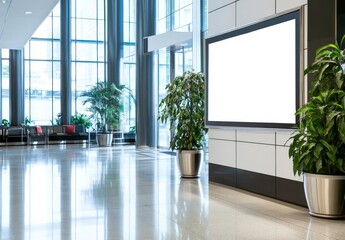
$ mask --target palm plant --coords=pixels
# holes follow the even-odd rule
[[[132,96],[130,89],[123,85],[116,87],[114,83],[104,82],[97,82],[91,89],[82,93],[81,96],[86,98],[83,102],[84,105],[89,103],[87,110],[92,113],[90,118],[94,119],[97,123],[98,130],[103,132],[107,132],[109,128],[114,129],[119,129],[121,112],[123,111],[124,101],[123,97],[126,93]]]

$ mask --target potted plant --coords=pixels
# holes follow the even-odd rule
[[[196,73],[192,71],[187,71],[181,76],[176,77],[173,81],[166,86],[166,97],[162,99],[159,105],[161,111],[158,119],[163,123],[170,122],[170,129],[172,133],[170,144],[171,151],[178,150],[178,160],[180,171],[182,177],[199,177],[204,155],[203,150],[205,143],[205,137],[206,131],[204,118],[205,108],[205,81],[202,73]]]
[[[52,126],[57,125],[61,125],[61,117],[62,117],[61,113],[58,113],[56,118],[54,120],[50,120],[50,121],[52,125]]]
[[[89,104],[87,110],[92,113],[90,117],[96,121],[97,125],[97,132],[96,136],[98,145],[101,146],[111,146],[112,144],[113,135],[112,130],[119,130],[120,118],[121,112],[123,108],[123,97],[126,91],[130,94],[130,90],[123,85],[116,87],[114,83],[104,82],[97,82],[90,90],[82,93],[81,96],[86,98],[83,102],[84,105]]]
[[[2,119],[2,126],[6,127],[10,127],[10,122],[6,119]]]
[[[90,128],[92,124],[91,123],[90,119],[84,114],[76,113],[75,115],[71,117],[71,123],[77,125],[83,126],[86,129]]]
[[[33,123],[33,121],[29,118],[31,117],[26,116],[24,120],[24,126],[26,127],[31,126],[29,125]]]
[[[300,126],[291,137],[292,142],[289,148],[289,155],[293,162],[293,168],[294,174],[301,175],[303,172],[305,194],[309,209],[311,215],[330,218],[345,217],[345,103],[345,85],[344,66],[345,58],[344,51],[336,44],[328,44],[317,50],[314,63],[305,70],[305,74],[312,74],[313,78],[311,88],[309,92],[309,101],[295,113],[300,116]],[[341,46],[344,39],[341,42]]]

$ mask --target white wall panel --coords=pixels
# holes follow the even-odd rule
[[[236,132],[235,130],[221,129],[209,129],[208,134],[209,139],[217,139],[232,140],[236,140]]]
[[[235,3],[234,3],[215,11],[208,14],[208,37],[220,34],[221,33],[229,31],[234,28],[235,28]]]
[[[284,131],[276,132],[276,144],[282,146],[289,146],[291,142],[292,141],[288,139],[293,135],[291,134],[295,131],[293,130],[289,131]]]
[[[278,13],[290,10],[291,9],[298,7],[302,5],[307,4],[307,0],[276,0],[277,7],[276,5],[277,13]]]
[[[294,176],[293,171],[293,164],[292,159],[289,158],[288,153],[289,148],[287,147],[283,147],[277,146],[277,150],[276,157],[277,155],[276,166],[276,171],[277,177],[279,177],[292,180],[303,182],[303,177],[298,175]]]
[[[236,155],[235,146],[236,146],[235,142],[229,141],[218,140],[210,139],[208,143],[209,145],[209,154],[208,158],[210,163],[231,167],[236,167]]]
[[[241,0],[237,2],[237,26],[240,26],[252,23],[260,20],[267,17],[272,16],[275,14],[275,0]]]
[[[262,144],[257,144],[243,143],[239,142],[237,145],[237,168],[241,169],[273,176],[275,176],[275,146],[264,145]]]
[[[229,4],[234,2],[237,0],[209,0],[208,3],[208,12],[215,11],[213,10],[218,9],[224,7]]]
[[[275,144],[275,132],[273,131],[265,131],[245,130],[238,130],[237,133],[237,140],[240,141],[250,142],[259,143],[271,144]]]

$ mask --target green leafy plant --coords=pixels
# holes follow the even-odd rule
[[[6,119],[2,119],[2,126],[6,127],[10,127],[10,122]]]
[[[136,132],[136,126],[132,126],[128,128],[130,129],[129,130],[128,133],[133,134],[137,133]]]
[[[207,130],[205,127],[204,117],[205,109],[205,81],[202,73],[196,73],[192,71],[187,71],[181,76],[176,77],[173,81],[166,86],[166,97],[162,99],[159,105],[161,111],[158,119],[163,123],[170,122],[170,130],[174,133],[170,142],[170,148],[173,150],[196,150],[203,149],[205,142],[205,134]]]
[[[27,126],[29,126],[33,121],[29,118],[31,117],[26,116],[24,120],[24,125]]]
[[[77,125],[81,125],[85,127],[86,129],[90,128],[92,124],[91,123],[90,119],[84,114],[76,113],[75,115],[71,117],[71,123]]]
[[[56,118],[54,120],[50,120],[51,124],[54,125],[61,125],[61,113],[58,113]]]
[[[336,44],[329,44],[324,46],[317,50],[315,60],[313,64],[305,70],[305,74],[313,74],[313,79],[311,88],[309,94],[310,100],[295,113],[300,116],[300,128],[291,136],[292,142],[289,149],[289,155],[293,160],[293,171],[299,175],[303,172],[320,174],[341,175],[345,173],[345,79],[343,70],[345,59],[344,51],[340,48],[344,40],[344,36],[340,45]]]
[[[90,117],[96,121],[100,131],[107,132],[109,127],[118,130],[119,128],[121,118],[121,114],[124,108],[125,95],[129,95],[132,96],[130,89],[123,85],[116,87],[115,84],[107,82],[97,82],[95,86],[94,86],[88,91],[83,92],[80,96],[86,98],[83,102],[84,105],[89,104],[88,110],[93,114]]]

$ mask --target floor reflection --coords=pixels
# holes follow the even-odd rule
[[[268,239],[339,239],[345,235],[344,222],[328,222],[310,217],[304,209],[275,202],[225,187],[208,183],[207,164],[203,168],[203,173],[201,179],[181,179],[176,168],[175,156],[162,153],[155,149],[136,149],[132,146],[105,148],[89,147],[85,145],[49,145],[51,146],[6,147],[0,149],[0,229],[0,239],[22,240],[31,239],[37,240],[58,239],[64,240],[87,239],[218,239],[259,239],[263,236]]]

